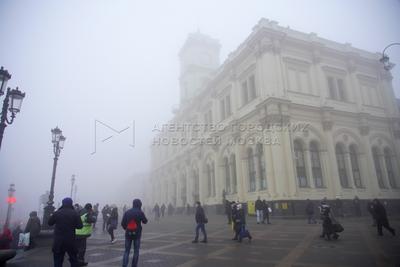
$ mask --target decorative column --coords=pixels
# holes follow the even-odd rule
[[[381,168],[382,173],[382,177],[384,185],[384,189],[389,189],[390,187],[390,183],[388,177],[386,163],[384,157],[383,151],[379,151],[379,160]]]
[[[308,187],[313,188],[315,188],[315,185],[313,177],[311,161],[310,151],[309,151],[308,147],[305,147],[304,150],[304,156],[306,168],[306,175],[307,179]]]
[[[369,132],[370,130],[368,122],[368,113],[359,113],[359,124],[358,128],[361,136],[361,143],[364,154],[360,159],[363,158],[365,165],[362,171],[366,178],[367,179],[363,179],[364,185],[370,193],[372,198],[378,197],[380,191],[378,182],[373,158],[372,153],[372,147],[369,140]]]
[[[322,123],[327,151],[329,164],[328,167],[329,172],[326,179],[329,194],[328,198],[335,198],[336,196],[341,194],[342,190],[339,177],[337,162],[335,150],[335,146],[332,134],[333,121],[331,116],[331,112],[334,108],[326,107],[322,107]]]
[[[354,189],[356,188],[355,186],[353,174],[352,167],[349,150],[348,150],[346,146],[344,155],[346,171],[348,179],[348,184],[350,188]]]
[[[237,190],[237,201],[244,201],[245,199],[245,195],[247,192],[247,188],[245,185],[245,181],[247,176],[246,171],[247,169],[246,164],[246,160],[243,155],[240,143],[240,139],[241,137],[239,132],[237,133],[233,133],[232,138],[233,138],[235,142],[234,147],[236,163],[236,168]]]

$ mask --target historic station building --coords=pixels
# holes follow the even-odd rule
[[[152,145],[151,185],[153,203],[170,203],[177,207],[192,205],[197,199],[209,206],[221,205],[223,198],[244,202],[253,201],[258,197],[275,203],[275,208],[294,209],[306,199],[320,200],[321,198],[351,200],[356,196],[362,200],[374,198],[383,198],[395,205],[400,196],[400,115],[392,85],[390,72],[384,70],[379,60],[381,54],[364,51],[351,46],[324,39],[313,33],[307,34],[283,27],[272,21],[261,19],[244,42],[220,65],[219,60],[220,45],[218,41],[199,33],[190,34],[179,54],[181,66],[180,83],[180,106],[170,121],[161,127]]]

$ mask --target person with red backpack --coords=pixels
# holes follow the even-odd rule
[[[146,224],[148,221],[144,213],[141,209],[142,203],[140,199],[134,199],[132,208],[126,211],[123,216],[121,223],[121,225],[125,231],[125,250],[123,258],[123,262],[122,267],[128,267],[129,255],[133,242],[133,247],[134,253],[132,263],[132,267],[137,267],[139,256],[140,243],[142,230],[142,223]]]

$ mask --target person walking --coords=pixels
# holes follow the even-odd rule
[[[113,245],[116,241],[116,240],[114,236],[114,230],[117,229],[118,221],[118,209],[115,207],[114,207],[111,212],[111,214],[109,218],[108,217],[107,226],[107,230],[110,235],[111,239],[110,243],[111,242]]]
[[[51,226],[55,225],[54,232],[54,238],[52,248],[54,263],[54,267],[62,267],[65,254],[66,252],[68,254],[71,267],[78,267],[77,250],[75,246],[75,233],[76,229],[81,229],[83,226],[81,219],[77,212],[74,210],[73,203],[71,198],[64,198],[62,201],[62,206],[56,211],[51,215],[48,221],[48,225]]]
[[[271,224],[269,219],[269,215],[271,212],[271,208],[270,208],[268,203],[265,199],[262,201],[263,213],[263,218],[262,223],[265,224],[265,219],[267,220],[267,224]]]
[[[99,203],[96,203],[93,208],[93,214],[95,218],[95,221],[93,225],[93,229],[96,229],[97,219],[98,221],[99,209]]]
[[[83,226],[81,229],[77,229],[76,232],[76,237],[75,241],[76,247],[78,251],[78,258],[79,266],[87,266],[88,264],[89,263],[85,262],[85,257],[87,238],[91,237],[92,229],[92,225],[95,221],[96,220],[93,213],[92,205],[88,202],[84,207],[79,213]]]
[[[356,215],[354,216],[361,217],[361,213],[360,198],[359,200],[358,196],[355,196],[353,200],[354,213]]]
[[[314,203],[309,199],[308,198],[306,203],[306,207],[305,211],[308,219],[308,224],[315,224],[317,223],[314,217]]]
[[[148,221],[144,213],[141,209],[142,203],[140,199],[134,199],[133,201],[132,208],[126,211],[123,216],[121,223],[122,228],[125,230],[125,251],[123,256],[123,260],[122,267],[128,267],[129,256],[132,244],[133,242],[133,251],[134,251],[132,263],[132,267],[137,267],[139,258],[139,253],[141,237],[142,229],[142,223],[147,224]]]
[[[30,233],[30,237],[29,246],[24,249],[27,250],[34,248],[36,245],[35,240],[38,235],[39,235],[41,228],[41,224],[40,220],[37,215],[37,213],[36,211],[32,211],[29,215],[30,217],[26,225],[24,233]]]
[[[166,208],[165,204],[163,203],[160,209],[161,211],[161,217],[164,217]]]
[[[337,215],[339,217],[344,217],[343,206],[343,204],[340,198],[338,197],[340,196],[337,196],[334,203],[335,211],[335,215]]]
[[[370,214],[372,218],[372,227],[375,227],[376,225],[376,218],[374,208],[374,204],[372,200],[371,200],[369,201],[368,201],[367,205],[367,209]]]
[[[383,236],[382,226],[383,227],[390,232],[393,236],[397,235],[395,233],[395,229],[392,228],[389,224],[389,223],[385,207],[384,206],[378,199],[374,199],[373,201],[374,207],[374,212],[376,220],[377,226],[378,235],[381,236]]]
[[[228,224],[231,224],[232,222],[232,208],[231,206],[232,204],[229,200],[225,199],[225,213],[227,217],[228,220]]]
[[[126,204],[124,204],[123,209],[123,214],[127,211],[127,207]]]
[[[255,202],[255,207],[257,219],[257,224],[258,224],[262,223],[263,215],[263,204],[261,200],[260,201],[260,197],[258,197],[258,198]]]
[[[244,209],[243,210],[242,204],[238,203],[233,207],[237,210],[233,212],[233,214],[232,218],[234,222],[234,227],[235,235],[233,239],[231,240],[236,240],[241,243],[243,238],[248,237],[250,242],[252,239],[252,237],[249,232],[246,228],[246,221]]]
[[[158,203],[156,203],[153,209],[154,214],[156,222],[157,221],[159,221],[160,215],[160,209]]]
[[[326,201],[322,201],[320,207],[320,214],[322,222],[322,233],[320,237],[325,239],[327,240],[331,240],[331,236],[333,233],[333,238],[336,240],[340,236],[334,231],[333,226],[331,210],[330,206],[328,205]]]
[[[203,240],[199,242],[206,243],[208,242],[207,238],[207,234],[205,228],[205,224],[208,223],[208,219],[206,218],[204,210],[199,201],[197,201],[196,204],[196,211],[195,215],[196,227],[196,234],[195,239],[191,242],[194,243],[198,243],[199,233],[200,229],[203,234]]]
[[[111,211],[108,205],[105,205],[102,210],[102,214],[103,224],[102,226],[103,232],[106,230],[106,226],[108,219],[108,218],[110,215]]]

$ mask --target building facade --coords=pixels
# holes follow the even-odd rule
[[[307,34],[279,26],[276,22],[262,18],[244,42],[220,66],[219,61],[220,46],[217,40],[198,33],[190,34],[179,55],[181,63],[180,87],[181,103],[171,121],[157,128],[159,132],[152,145],[151,181],[153,202],[170,203],[179,208],[198,200],[207,205],[220,205],[224,198],[241,202],[254,201],[258,196],[269,201],[295,203],[307,199],[319,200],[323,198],[350,200],[356,196],[361,199],[382,198],[396,202],[400,197],[400,115],[391,82],[392,76],[379,62],[380,54],[367,52],[353,47],[349,44],[341,44],[321,38],[313,33]]]

